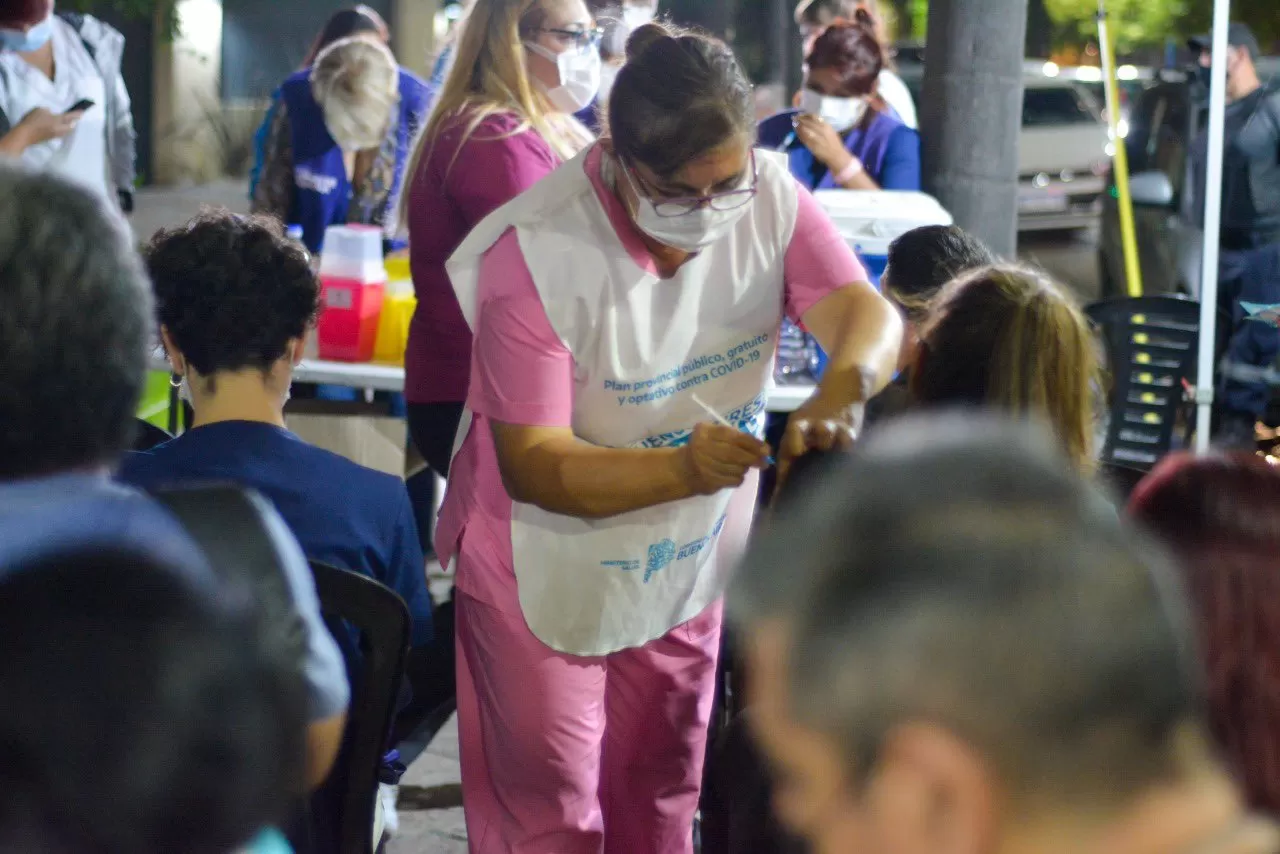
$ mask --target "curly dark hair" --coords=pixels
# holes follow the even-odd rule
[[[206,210],[183,226],[157,233],[146,250],[146,260],[155,288],[158,319],[189,363],[202,376],[254,368],[265,371],[285,356],[290,340],[303,337],[318,316],[320,286],[304,249],[285,237],[280,223],[273,218],[237,215],[224,210]]]
[[[131,445],[152,340],[151,295],[142,265],[123,224],[95,195],[53,176],[0,167],[0,323],[0,480],[47,475],[69,470],[112,464]]]

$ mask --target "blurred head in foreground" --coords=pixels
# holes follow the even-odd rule
[[[1251,806],[1272,814],[1280,814],[1280,472],[1257,456],[1217,454],[1200,458],[1182,454],[1165,459],[1136,489],[1129,504],[1130,515],[1167,543],[1180,558],[1194,613],[1212,733],[1245,788]]]
[[[138,402],[143,390],[152,335],[150,287],[127,231],[96,196],[60,177],[3,166],[0,175],[0,366],[0,482],[113,467],[133,440]]]
[[[1080,479],[1046,433],[988,417],[935,416],[923,421],[909,419],[869,441],[847,460],[832,461],[803,495],[788,499],[743,566],[730,608],[750,641],[752,722],[777,772],[776,807],[786,824],[810,839],[817,854],[971,854],[1072,851],[1174,852],[1240,816],[1235,788],[1212,759],[1198,717],[1194,670],[1176,578],[1158,551],[1124,529],[1106,500]],[[1158,791],[1165,800],[1137,806]]]
[[[192,587],[175,572],[132,553],[97,550],[58,555],[28,565],[0,567],[0,734],[0,850],[30,854],[229,854],[287,814],[302,789],[305,697],[297,667],[270,658],[248,629],[248,617],[208,589]]]

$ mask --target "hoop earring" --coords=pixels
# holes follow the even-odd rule
[[[171,373],[169,380],[170,387],[174,389],[180,389],[184,381],[184,377],[182,375],[175,373]]]

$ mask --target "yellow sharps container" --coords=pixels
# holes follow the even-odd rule
[[[403,366],[411,320],[417,305],[410,269],[409,259],[404,256],[393,256],[386,260],[388,279],[374,353],[374,362]]]

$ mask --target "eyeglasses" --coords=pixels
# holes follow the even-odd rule
[[[569,43],[584,51],[590,48],[598,48],[602,40],[604,32],[603,28],[598,27],[568,29],[564,28],[537,28],[535,32],[554,35],[563,42]]]
[[[749,204],[758,193],[758,170],[754,149],[750,152],[751,170],[751,178],[749,187],[700,196],[665,199],[655,199],[654,195],[661,195],[659,191],[648,184],[626,164],[622,164],[622,171],[627,178],[633,192],[651,202],[657,215],[661,217],[672,218],[686,215],[706,207],[722,212],[735,210]],[[647,185],[648,191],[642,190],[642,185]]]

